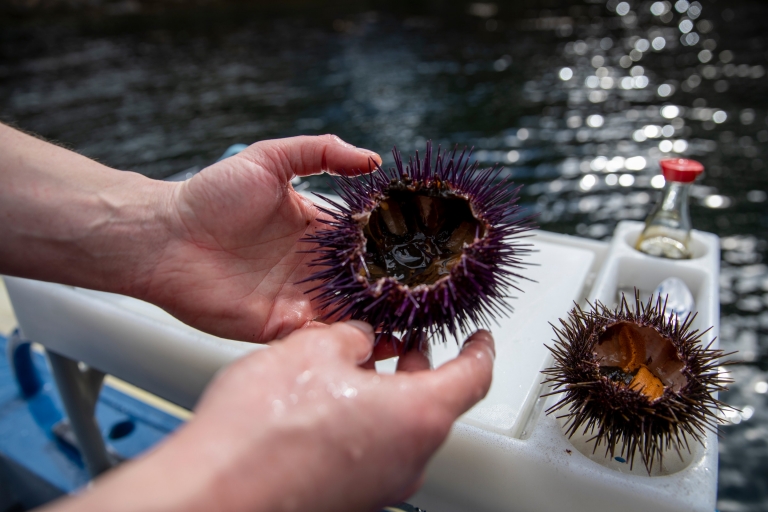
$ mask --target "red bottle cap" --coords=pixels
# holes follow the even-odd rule
[[[681,158],[660,160],[660,164],[665,180],[686,183],[692,182],[703,172],[704,167],[700,162],[693,160]]]

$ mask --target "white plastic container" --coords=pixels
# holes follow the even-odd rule
[[[412,503],[424,509],[443,512],[562,511],[639,511],[713,511],[715,506],[717,482],[717,437],[713,434],[708,434],[704,447],[696,445],[682,463],[667,453],[664,469],[649,477],[642,464],[636,464],[631,472],[628,465],[604,456],[604,448],[593,455],[592,446],[579,436],[569,439],[563,434],[561,422],[540,412],[560,400],[555,395],[540,402],[533,410],[522,435],[513,430],[503,432],[474,424],[471,419],[463,420],[454,428],[450,438],[430,464],[425,485],[412,499]],[[666,260],[639,253],[633,247],[643,223],[622,221],[618,226],[588,298],[611,306],[618,303],[620,291],[638,288],[646,299],[661,281],[668,277],[680,277],[693,293],[699,314],[693,328],[715,327],[703,338],[706,344],[716,336],[719,325],[719,303],[717,282],[719,270],[719,239],[714,235],[693,231],[694,258],[689,260]],[[550,327],[549,335],[536,341],[547,344],[554,337]]]
[[[549,323],[564,317],[575,301],[581,303],[587,298],[611,305],[618,300],[617,291],[635,286],[649,294],[665,277],[676,276],[684,280],[696,299],[699,315],[696,328],[715,326],[708,339],[717,334],[719,249],[717,236],[693,231],[694,260],[664,261],[635,251],[632,246],[643,225],[625,221],[618,226],[612,244],[541,232],[531,239],[537,251],[527,260],[536,264],[522,272],[537,283],[522,282],[525,292],[510,300],[516,312],[493,328],[497,344],[493,384],[488,396],[459,421],[445,444],[430,464],[424,488],[410,502],[431,512],[571,511],[713,511],[715,502],[717,467],[717,439],[710,435],[704,448],[697,449],[686,466],[673,474],[651,477],[637,471],[628,475],[628,467],[592,454],[575,440],[566,439],[556,419],[541,412],[558,398],[541,399],[542,369],[552,364],[546,345],[554,337]],[[156,307],[126,297],[17,278],[6,278],[7,287],[24,336],[68,357],[82,361],[183,406],[192,407],[209,380],[223,365],[260,346],[212,337],[185,325]],[[433,361],[437,366],[457,354],[458,343],[449,343],[433,350]]]

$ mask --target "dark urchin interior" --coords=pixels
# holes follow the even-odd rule
[[[488,326],[491,318],[508,314],[511,310],[506,296],[522,277],[517,271],[525,266],[521,258],[531,250],[522,239],[533,226],[531,218],[523,214],[517,203],[519,190],[502,178],[500,166],[483,169],[464,152],[445,153],[438,149],[435,155],[429,142],[423,158],[417,154],[404,163],[397,149],[393,150],[395,167],[387,169],[378,167],[372,173],[355,177],[337,177],[336,185],[342,203],[326,200],[336,208],[319,208],[329,217],[319,221],[329,226],[305,237],[317,257],[311,264],[319,269],[306,281],[318,281],[318,285],[309,291],[322,310],[322,320],[352,318],[367,321],[381,334],[399,334],[407,348],[435,336],[443,340],[468,333],[478,326]]]
[[[485,226],[473,216],[469,201],[449,190],[441,189],[435,186],[421,188],[417,191],[397,184],[384,192],[385,195],[371,213],[363,228],[366,241],[365,261],[369,272],[367,277],[372,282],[384,277],[390,277],[409,287],[434,284],[440,279],[449,276],[452,268],[459,262],[464,248],[485,235]]]
[[[655,463],[661,464],[664,451],[690,451],[689,441],[703,442],[707,431],[716,431],[723,405],[712,394],[726,389],[718,371],[723,352],[703,345],[701,339],[704,333],[690,328],[696,315],[690,315],[681,322],[665,316],[665,304],[660,297],[650,297],[647,303],[642,303],[637,291],[632,309],[624,296],[615,310],[598,302],[587,311],[576,306],[555,330],[557,338],[550,349],[554,356],[554,365],[543,372],[554,389],[551,394],[563,394],[562,399],[548,410],[548,414],[565,409],[566,432],[569,437],[580,431],[593,438],[595,451],[601,445],[605,446],[606,455],[624,457],[632,465],[637,451],[649,473]]]

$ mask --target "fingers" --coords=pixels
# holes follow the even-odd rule
[[[396,357],[399,355],[398,350],[398,345],[390,339],[383,336],[375,345],[371,361],[381,361]]]
[[[424,370],[429,370],[431,367],[429,356],[416,348],[401,355],[398,361],[396,371],[401,372],[414,372]],[[425,344],[428,350],[429,345]]]
[[[428,380],[433,387],[436,399],[440,401],[448,408],[449,412],[457,417],[465,412],[486,395],[491,383],[495,348],[493,338],[487,330],[479,330],[466,341],[459,356],[441,367],[435,371],[421,374],[421,378]]]
[[[345,175],[353,175],[362,172],[366,173],[382,161],[380,156],[374,152],[350,145],[334,135],[324,135],[322,136],[301,136],[257,142],[241,153],[244,157],[252,158],[268,169],[278,171],[286,182],[296,176],[305,176],[327,171]]]
[[[398,350],[400,346],[399,340],[394,336],[387,334],[379,334],[371,356],[368,361],[367,361],[359,366],[364,369],[375,370],[375,361],[382,361],[399,355]]]
[[[360,365],[360,368],[368,370],[376,370],[376,361],[382,361],[398,356],[399,341],[394,336],[384,335],[379,338],[379,340],[373,348],[373,353],[368,361]]]
[[[400,355],[401,342],[398,338],[390,334],[379,334],[379,338],[376,344],[372,358],[376,361],[386,360]]]
[[[334,334],[333,338],[335,342],[339,344],[338,348],[341,354],[342,358],[352,361],[356,364],[364,363],[372,359],[373,349],[373,344],[375,336],[373,328],[368,324],[364,322],[356,320],[351,320],[331,325],[329,330]]]
[[[403,345],[398,338],[388,334],[382,334],[379,338],[373,350],[373,353],[370,359],[360,366],[364,369],[375,369],[375,362],[384,360],[399,356],[396,369],[397,372],[412,372],[431,369],[431,365],[429,357],[429,345],[426,345],[426,352],[422,352],[418,350],[413,350],[403,353],[402,350]]]

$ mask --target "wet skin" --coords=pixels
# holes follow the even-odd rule
[[[300,330],[265,351],[256,352],[230,366],[209,388],[197,408],[195,419],[156,451],[99,479],[89,492],[53,508],[57,512],[110,510],[115,512],[141,510],[217,511],[232,512],[374,510],[409,497],[419,486],[426,463],[445,438],[454,420],[488,392],[495,349],[490,334],[482,330],[469,339],[458,358],[432,372],[422,355],[414,351],[400,361],[401,372],[385,376],[361,367],[373,351],[373,331],[366,323],[352,323]]]

